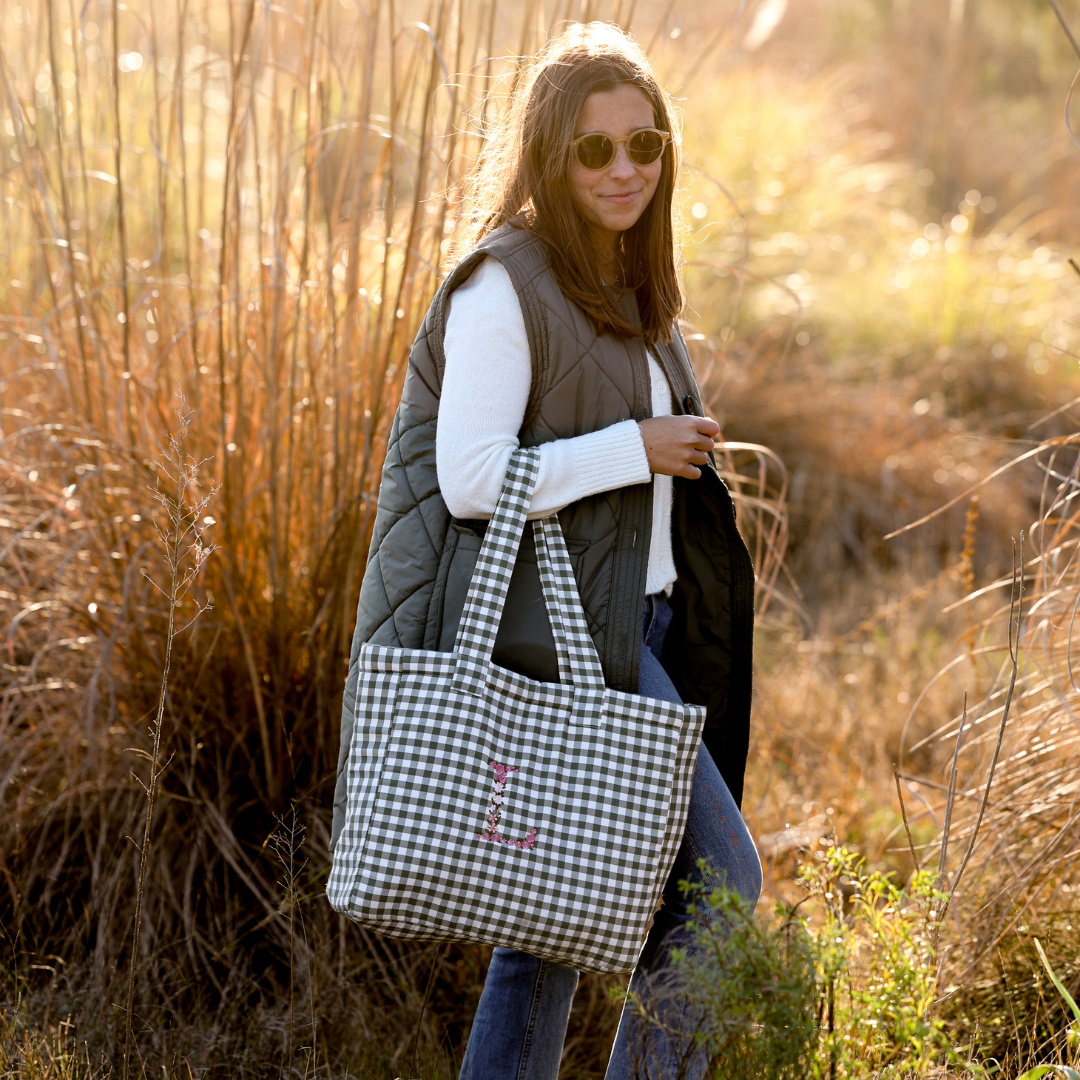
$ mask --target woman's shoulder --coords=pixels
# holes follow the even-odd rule
[[[468,373],[467,379],[473,380],[477,371],[485,370],[490,378],[501,380],[524,378],[527,390],[531,375],[530,349],[524,317],[517,293],[508,273],[498,260],[489,257],[480,261],[471,275],[448,299],[443,349],[448,382],[455,372]],[[465,399],[474,399],[479,389],[473,381],[461,386]]]
[[[496,261],[501,265],[519,290],[548,268],[549,262],[546,241],[522,225],[508,222],[494,229],[480,240],[467,255],[463,257],[451,273],[451,277],[471,279],[478,264]],[[456,282],[451,288],[458,288]]]
[[[529,305],[529,296],[534,293],[548,266],[545,241],[522,226],[507,223],[492,231],[453,267],[442,284],[443,304],[448,314],[451,309],[459,310],[467,305],[476,313],[475,305],[490,303],[495,313],[510,306]]]
[[[448,315],[461,313],[467,307],[470,314],[481,314],[486,310],[489,315],[495,315],[509,304],[517,308],[517,293],[509,273],[502,263],[495,257],[488,255],[477,260],[469,276],[455,288],[448,300]]]

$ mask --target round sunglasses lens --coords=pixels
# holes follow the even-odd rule
[[[629,153],[633,161],[639,164],[649,164],[656,161],[663,153],[665,141],[661,133],[654,131],[643,131],[634,135],[628,146]]]
[[[613,146],[610,139],[600,134],[586,136],[576,143],[576,151],[578,159],[583,166],[589,169],[596,170],[606,167],[612,158]]]

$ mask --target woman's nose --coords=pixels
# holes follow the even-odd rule
[[[619,143],[616,148],[616,154],[609,168],[609,173],[613,178],[626,179],[632,178],[635,173],[635,167],[628,155],[625,143]]]

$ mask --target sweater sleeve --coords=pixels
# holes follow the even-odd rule
[[[444,345],[445,361],[436,438],[436,464],[440,490],[451,514],[461,519],[490,518],[497,504],[511,453],[519,446],[518,436],[531,390],[532,365],[524,319],[510,276],[498,261],[489,257],[449,299]],[[539,474],[528,517],[544,517],[585,496],[652,479],[638,423],[628,420],[588,434],[546,443],[540,447]]]

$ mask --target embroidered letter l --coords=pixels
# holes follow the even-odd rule
[[[490,766],[495,770],[495,778],[484,832],[477,834],[478,838],[530,851],[535,845],[537,837],[537,828],[531,828],[524,838],[515,840],[501,835],[498,830],[505,804],[507,782],[509,774],[519,772],[518,767],[491,761]]]

